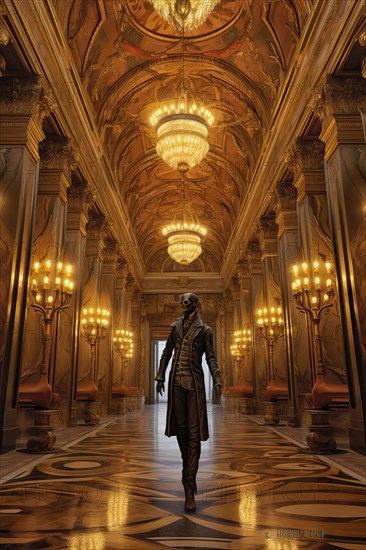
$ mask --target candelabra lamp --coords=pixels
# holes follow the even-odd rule
[[[264,394],[265,399],[264,404],[264,418],[266,424],[278,424],[280,420],[279,413],[280,412],[279,401],[287,399],[288,393],[288,389],[286,383],[276,381],[274,366],[274,350],[279,339],[283,337],[284,333],[282,310],[280,307],[271,307],[270,309],[264,308],[258,310],[257,329],[259,336],[265,340],[267,349],[266,373],[267,385]]]
[[[232,388],[228,388],[229,392],[233,393],[243,398],[239,408],[239,411],[243,414],[253,414],[255,407],[253,399],[253,383],[249,383],[246,379],[246,374],[247,360],[253,348],[253,335],[251,329],[242,329],[234,332],[234,342],[231,346],[230,350],[238,373],[238,384]],[[252,373],[252,380],[254,380],[254,373]]]
[[[51,408],[52,390],[48,380],[51,354],[53,326],[59,314],[68,308],[72,297],[73,285],[71,278],[72,266],[46,259],[45,261],[38,261],[34,264],[31,276],[31,292],[32,300],[31,307],[40,314],[40,318],[43,326],[42,359],[39,375],[36,381],[20,383],[18,397],[19,405],[33,407],[34,419],[34,436],[28,440],[27,445],[28,452],[49,452],[53,450],[56,438],[53,431],[54,427],[53,418],[59,413],[57,409]]]
[[[112,385],[112,397],[115,399],[112,405],[115,413],[119,415],[124,415],[130,412],[134,405],[132,397],[133,393],[138,389],[128,386],[127,376],[126,373],[130,364],[133,354],[133,333],[126,329],[118,329],[115,330],[113,338],[113,346],[114,350],[120,358],[120,363],[121,363],[119,380]]]
[[[324,262],[324,265],[315,260],[312,265],[302,263],[301,268],[295,264],[292,269],[294,279],[292,283],[293,296],[297,309],[306,315],[309,329],[309,343],[312,348],[313,368],[315,372],[315,383],[312,389],[311,400],[314,407],[307,410],[311,416],[311,424],[309,433],[306,439],[310,449],[317,452],[331,452],[336,450],[336,443],[332,435],[329,419],[329,406],[333,403],[348,405],[348,389],[346,384],[327,384],[325,379],[326,369],[323,360],[323,354],[320,330],[321,319],[335,305],[335,293],[332,278],[332,267],[330,262]]]
[[[120,356],[121,362],[121,368],[120,385],[127,385],[126,371],[132,358],[133,354],[133,333],[125,329],[116,329],[113,339],[113,347],[115,352]]]
[[[105,309],[91,307],[83,309],[81,321],[81,335],[88,343],[90,347],[90,364],[88,373],[85,379],[78,384],[77,397],[79,401],[84,401],[84,407],[82,412],[85,424],[89,425],[98,424],[100,419],[99,409],[97,379],[97,350],[101,339],[104,338],[109,327],[110,312]]]

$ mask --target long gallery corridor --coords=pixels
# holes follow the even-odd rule
[[[169,438],[163,436],[166,404],[148,406],[113,419],[106,427],[99,426],[87,436],[47,457],[39,455],[41,461],[33,467],[29,467],[2,485],[1,514],[2,548],[17,549],[140,550],[169,548],[248,549],[285,550],[310,549],[327,550],[339,548],[354,550],[365,547],[365,489],[361,482],[314,455],[309,454],[263,425],[258,425],[246,416],[217,405],[208,406],[210,439],[203,444],[198,479],[197,511],[191,515],[184,512],[184,494],[180,479],[181,462],[175,437]]]

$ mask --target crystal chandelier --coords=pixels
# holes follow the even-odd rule
[[[162,229],[163,235],[168,237],[168,253],[171,258],[182,266],[188,265],[198,258],[202,251],[201,242],[202,238],[207,234],[207,230],[203,226],[199,225],[198,221],[191,210],[189,201],[186,209],[185,189],[184,187],[185,181],[184,176],[182,181],[183,187],[182,192],[183,196],[182,203],[183,211],[180,219],[177,221],[175,216],[172,223]]]
[[[220,1],[221,0],[149,0],[155,9],[162,18],[174,26],[178,32],[189,31],[200,26],[204,22]]]
[[[168,102],[155,110],[150,118],[151,124],[156,128],[157,136],[156,150],[159,156],[171,167],[183,173],[199,164],[207,154],[209,149],[208,138],[208,127],[213,124],[214,118],[210,111],[201,105],[197,105],[194,99],[189,100],[185,76],[185,60],[184,27],[182,33],[182,65],[180,94],[177,100]],[[175,5],[181,2],[177,0]]]
[[[157,134],[157,141],[156,150],[159,156],[171,167],[181,172],[186,172],[191,168],[199,164],[207,154],[209,149],[208,138],[208,128],[213,122],[214,118],[210,112],[203,107],[199,107],[195,102],[189,103],[186,93],[183,93],[177,103],[173,103],[164,105],[153,113],[150,120],[152,125],[156,126]]]
[[[190,223],[183,221],[181,222],[173,223],[163,229],[163,235],[168,237],[168,253],[171,258],[182,266],[188,265],[198,258],[202,252],[201,239],[207,232],[205,228],[195,223]]]

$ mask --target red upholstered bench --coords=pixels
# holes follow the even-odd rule
[[[47,409],[50,407],[52,398],[52,390],[48,382],[48,378],[46,374],[40,375],[38,379],[27,382],[23,382],[19,385],[18,396],[18,401],[21,406],[31,406],[43,408]]]
[[[77,401],[96,401],[98,396],[98,389],[94,382],[88,377],[85,377],[82,381],[78,382],[77,387]]]
[[[137,387],[130,386],[126,386],[122,384],[116,384],[112,386],[112,398],[125,397],[139,396],[143,395],[143,392],[138,389]]]
[[[288,388],[287,383],[283,382],[274,381],[270,381],[267,386],[263,393],[265,399],[269,401],[279,401],[279,400],[283,401],[288,399]]]
[[[225,395],[233,396],[248,397],[252,397],[253,395],[253,388],[252,384],[246,382],[242,384],[234,386],[228,386]]]
[[[318,374],[311,393],[311,402],[315,408],[330,408],[328,409],[336,408],[349,408],[349,396],[347,383],[327,383],[324,375]]]

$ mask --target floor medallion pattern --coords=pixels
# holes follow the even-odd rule
[[[361,550],[366,544],[365,522],[366,510],[365,486],[337,468],[321,461],[319,457],[303,453],[300,448],[263,426],[259,426],[246,417],[224,413],[220,406],[209,406],[210,439],[203,444],[198,480],[197,511],[193,514],[184,513],[184,493],[180,482],[181,462],[175,438],[166,438],[164,434],[165,406],[149,406],[109,425],[93,435],[25,471],[1,487],[1,547],[12,549],[140,550],[172,548],[205,549],[326,550],[338,549]]]

